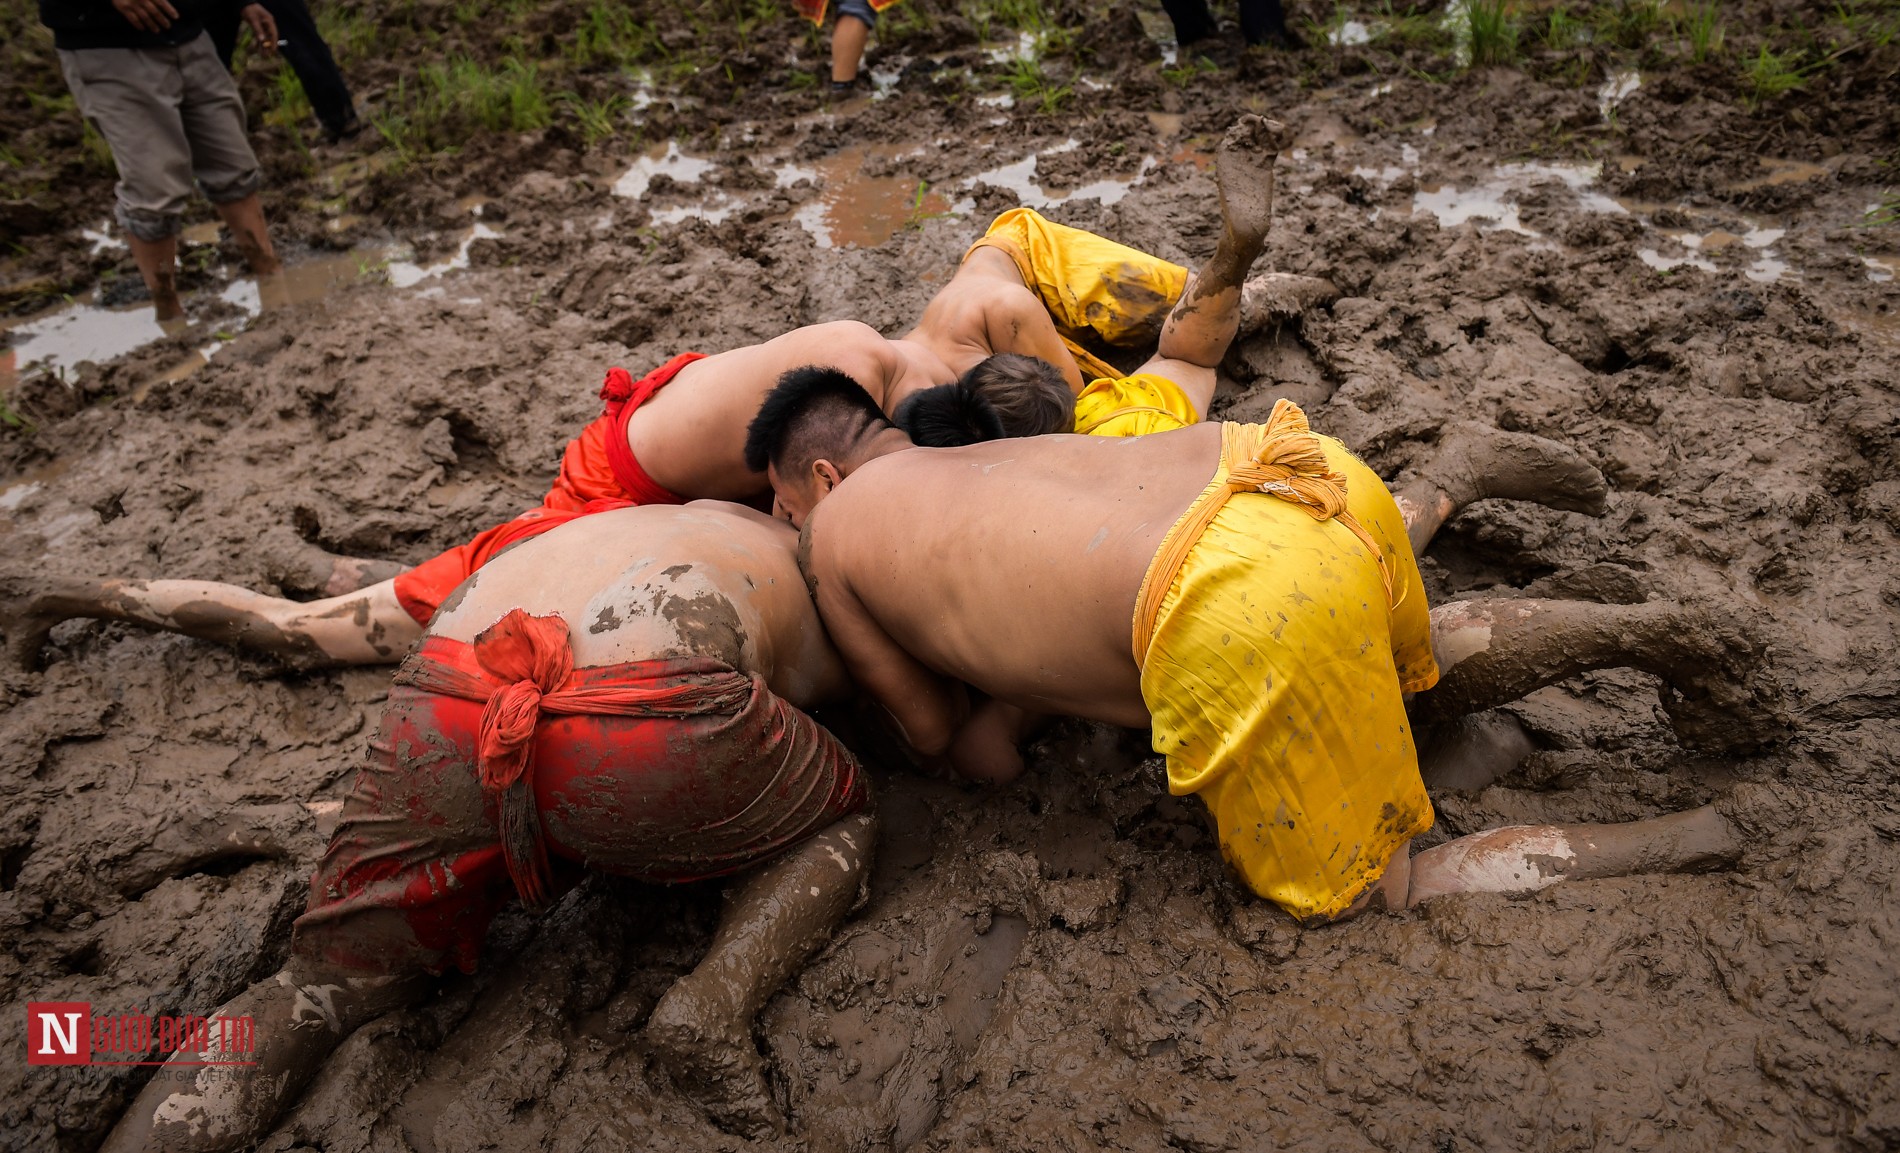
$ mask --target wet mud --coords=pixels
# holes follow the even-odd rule
[[[1726,696],[1713,685],[1733,646],[1641,626],[1661,672],[1596,669],[1502,706],[1536,751],[1495,785],[1432,790],[1438,823],[1421,848],[1488,826],[1622,821],[1714,805],[1747,836],[1733,865],[1693,874],[1567,881],[1522,897],[1451,896],[1410,911],[1304,930],[1227,879],[1198,802],[1172,798],[1143,734],[1066,724],[1036,743],[1024,778],[1003,790],[948,784],[875,757],[880,829],[868,900],[762,1010],[752,1034],[787,1131],[751,1140],[715,1126],[641,1030],[663,993],[708,948],[721,905],[717,884],[662,888],[593,877],[544,916],[502,915],[478,971],[352,1036],[260,1149],[654,1148],[709,1150],[1900,1148],[1900,887],[1900,568],[1900,330],[1894,326],[1900,231],[1863,225],[1891,172],[1894,49],[1850,62],[1855,84],[1815,85],[1767,118],[1695,67],[1649,69],[1604,121],[1597,90],[1492,68],[1437,82],[1382,65],[1377,43],[1239,56],[1182,85],[1132,9],[1115,5],[1076,40],[1083,73],[1114,86],[1055,115],[943,95],[956,68],[995,69],[957,28],[916,46],[889,94],[837,104],[755,85],[729,108],[709,75],[654,105],[653,133],[705,167],[655,166],[638,196],[615,193],[639,150],[605,159],[550,136],[484,144],[449,183],[402,194],[434,231],[407,286],[351,275],[283,308],[229,306],[230,340],[177,374],[205,340],[194,330],[9,384],[7,406],[33,426],[0,430],[0,576],[10,597],[39,578],[199,578],[314,596],[336,554],[415,563],[540,500],[566,439],[597,413],[600,377],[848,317],[901,334],[993,213],[1021,203],[1192,266],[1220,239],[1211,149],[1242,111],[1287,123],[1265,264],[1329,284],[1304,311],[1242,339],[1226,361],[1216,412],[1258,420],[1287,395],[1397,484],[1471,422],[1566,444],[1609,478],[1600,515],[1484,499],[1450,520],[1421,562],[1434,605],[1454,598],[1679,601],[1760,626],[1769,682]],[[121,622],[54,627],[37,672],[0,672],[0,1003],[16,1023],[27,1000],[89,1000],[98,1012],[204,1013],[281,965],[315,863],[387,690],[388,668],[313,672]],[[146,1071],[35,1068],[0,1063],[0,1148],[86,1150],[97,1144]],[[1783,712],[1765,740],[1720,740],[1761,699]],[[904,198],[860,213],[856,176]],[[446,208],[479,192],[486,236]],[[243,278],[185,286],[201,304]]]

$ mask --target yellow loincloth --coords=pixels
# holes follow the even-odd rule
[[[969,251],[992,246],[1010,256],[1027,287],[1037,292],[1085,379],[1119,377],[1119,371],[1076,342],[1086,332],[1112,347],[1137,346],[1155,341],[1170,310],[1187,285],[1188,270],[1093,234],[1046,220],[1032,209],[1016,208],[999,215],[984,236],[972,244]]]
[[[1311,433],[1298,407],[1282,399],[1266,426],[1225,424],[1221,465],[1204,493],[1173,527],[1144,579],[1135,619],[1134,648],[1156,751],[1167,757],[1171,793],[1200,795],[1216,818],[1223,854],[1251,889],[1303,920],[1335,917],[1380,876],[1394,849],[1433,824],[1403,703],[1403,693],[1429,688],[1437,679],[1426,600],[1400,512],[1379,478],[1337,441]]]
[[[1199,423],[1200,417],[1184,390],[1172,380],[1155,374],[1138,374],[1133,376],[1095,379],[1076,397],[1074,433],[1113,437],[1131,437],[1172,430]]]

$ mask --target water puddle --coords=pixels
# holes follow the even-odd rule
[[[1015,41],[994,41],[981,44],[980,49],[991,64],[1007,64],[1021,60],[1035,60],[1039,55],[1039,39],[1033,32],[1021,31]]]
[[[1713,261],[1692,251],[1680,256],[1662,256],[1657,248],[1639,248],[1638,255],[1643,263],[1656,270],[1666,272],[1685,266],[1712,273],[1719,270]]]
[[[1072,139],[1032,154],[1022,160],[977,174],[961,182],[959,187],[969,188],[981,183],[1011,190],[1023,206],[1044,210],[1075,199],[1098,199],[1104,206],[1116,204],[1157,165],[1153,156],[1144,158],[1136,173],[1128,177],[1115,176],[1093,181],[1071,188],[1046,188],[1035,179],[1039,156],[1059,155],[1079,148],[1079,141]]]
[[[615,182],[613,189],[615,195],[631,199],[641,199],[646,195],[653,178],[658,175],[665,175],[680,183],[695,184],[716,164],[712,161],[690,156],[682,153],[677,142],[668,142],[667,146],[636,159],[626,173]]]
[[[82,229],[82,238],[91,242],[90,255],[99,255],[112,250],[127,248],[127,243],[112,233],[115,224],[108,219],[93,229]]]
[[[1600,114],[1604,120],[1609,121],[1617,106],[1641,87],[1641,75],[1635,70],[1613,70],[1597,93]]]
[[[6,328],[11,339],[15,373],[22,374],[35,367],[47,367],[62,376],[83,361],[106,362],[167,337],[167,327],[155,320],[150,301],[115,308],[97,305],[91,292],[53,311]],[[170,322],[173,331],[183,331],[185,322]]]
[[[1848,328],[1866,337],[1900,348],[1900,311],[1861,311],[1857,310],[1836,314],[1834,318]]]
[[[775,179],[781,189],[808,180],[819,187],[820,195],[801,206],[792,217],[823,248],[846,247],[868,248],[882,245],[910,222],[950,212],[953,206],[940,194],[930,190],[914,176],[894,173],[875,177],[864,172],[868,163],[889,161],[891,153],[866,145],[851,145],[808,166],[786,165],[777,170]]]
[[[43,489],[47,483],[60,477],[72,468],[72,458],[58,458],[46,464],[23,472],[0,485],[0,513],[10,514],[18,510],[25,501]]]
[[[1623,204],[1597,190],[1594,184],[1602,171],[1599,164],[1573,165],[1529,162],[1498,165],[1489,179],[1469,187],[1446,184],[1422,186],[1414,195],[1413,212],[1430,211],[1443,227],[1451,227],[1473,220],[1490,222],[1479,226],[1486,231],[1512,231],[1532,238],[1541,235],[1522,224],[1518,198],[1531,184],[1555,179],[1575,194],[1580,208],[1585,211],[1612,214],[1628,214]],[[1380,176],[1390,183],[1385,174],[1362,170],[1363,174]]]
[[[1348,20],[1329,31],[1327,38],[1330,43],[1336,46],[1351,46],[1369,44],[1376,32],[1382,30],[1356,20]]]
[[[227,341],[265,310],[311,303],[358,282],[384,280],[394,288],[406,288],[468,266],[470,248],[476,240],[499,237],[501,233],[477,220],[448,259],[426,266],[395,258],[406,250],[399,246],[370,247],[298,261],[271,278],[239,277],[227,283],[214,299],[241,312],[238,318],[208,321],[197,315],[160,325],[149,301],[114,307],[100,305],[90,293],[48,312],[16,322],[0,324],[11,346],[0,353],[0,388],[11,388],[19,377],[39,368],[63,377],[85,360],[103,364],[178,333],[200,333],[207,342],[133,393],[136,400],[157,384],[176,381],[206,364]],[[468,197],[462,206],[479,214],[481,200]],[[203,311],[205,300],[200,296],[192,311]]]
[[[1829,176],[1831,171],[1823,165],[1803,161],[1763,157],[1758,160],[1761,167],[1767,170],[1764,175],[1726,186],[1724,192],[1743,193],[1774,186],[1801,182]]]

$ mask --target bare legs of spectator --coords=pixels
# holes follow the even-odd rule
[[[831,45],[832,63],[831,82],[834,89],[852,84],[856,80],[872,27],[855,16],[840,14],[835,21]]]

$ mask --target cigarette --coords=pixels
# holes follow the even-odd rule
[[[288,43],[287,39],[279,39],[275,42],[276,46],[280,48],[287,47]]]

